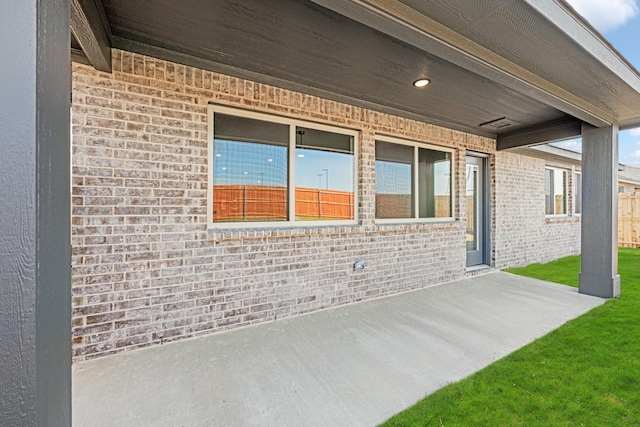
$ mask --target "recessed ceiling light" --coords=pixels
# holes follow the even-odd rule
[[[247,175],[249,173],[245,171],[244,174]]]
[[[430,80],[428,79],[417,79],[413,84],[415,87],[420,88],[427,86],[430,82]]]
[[[306,156],[303,154],[298,154],[297,157],[302,158]]]
[[[268,162],[273,162],[273,160],[274,159],[270,158],[269,157]]]
[[[218,153],[214,156],[219,157],[221,157],[221,155],[222,154]]]
[[[226,167],[222,167],[222,170],[226,170],[227,168]]]

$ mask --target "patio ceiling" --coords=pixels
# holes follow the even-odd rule
[[[72,31],[76,47],[80,46],[91,63],[99,69],[109,69],[108,46],[131,51],[419,120],[498,139],[499,149],[579,136],[582,121],[598,127],[618,123],[622,128],[640,125],[640,78],[634,69],[585,22],[560,0],[489,0],[485,1],[419,0],[185,0],[177,2],[172,0],[72,0]],[[426,88],[416,89],[411,84],[421,76],[432,80]]]

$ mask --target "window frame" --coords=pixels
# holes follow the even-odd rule
[[[360,186],[358,181],[359,139],[360,132],[353,129],[334,126],[276,115],[208,103],[207,129],[207,230],[266,228],[281,228],[355,225],[359,224],[359,194]],[[288,157],[287,184],[288,220],[280,221],[213,222],[213,176],[215,127],[214,118],[216,113],[286,125],[289,125]],[[308,220],[300,221],[296,220],[295,192],[296,164],[296,127],[302,127],[351,136],[353,140],[353,194],[353,210],[354,218],[346,220]]]
[[[582,189],[582,172],[577,170],[574,172],[573,193],[573,212],[575,216],[581,216],[582,214],[582,206],[580,206],[580,212],[577,211],[578,203],[577,201],[579,192],[577,186],[578,181],[577,177],[579,174],[580,178],[580,184]],[[582,196],[580,193],[580,199],[582,203]]]
[[[546,166],[544,167],[545,174],[545,203],[543,208],[545,213],[545,218],[556,218],[569,217],[569,174],[572,172],[568,169],[558,167]],[[565,199],[564,201],[565,213],[557,214],[558,213],[550,214],[546,214],[546,172],[547,170],[564,172],[566,174],[566,178],[564,186]],[[554,205],[554,212],[555,210],[555,203]]]
[[[374,144],[377,141],[413,147],[414,150],[412,167],[414,172],[412,185],[416,190],[413,196],[413,204],[414,218],[375,218],[375,223],[378,224],[429,223],[446,222],[455,222],[456,218],[455,202],[456,198],[456,183],[454,177],[456,177],[456,149],[432,144],[383,135],[375,135]],[[419,159],[418,152],[418,148],[422,148],[451,154],[450,187],[450,196],[451,200],[450,211],[451,215],[447,217],[419,218],[419,193],[418,189],[419,182],[418,163]],[[376,161],[375,153],[374,155],[374,166]],[[374,194],[377,198],[377,194],[374,188]]]

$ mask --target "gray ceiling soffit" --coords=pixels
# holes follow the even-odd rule
[[[532,45],[539,49],[539,44],[531,43],[527,38],[535,38],[536,32],[532,32],[519,42],[514,56],[520,56],[522,61],[516,63],[502,52],[495,53],[493,43],[504,44],[506,31],[519,29],[521,18],[517,13],[478,25],[480,30],[490,34],[475,34],[458,22],[456,26],[450,20],[444,25],[437,20],[457,7],[460,20],[476,2],[469,2],[444,0],[418,1],[378,0],[311,0],[317,3],[430,53],[503,85],[598,127],[613,123],[614,117],[611,111],[586,101],[580,96],[555,83],[536,74],[534,60],[528,56]],[[488,11],[482,11],[485,20],[509,7],[528,7],[523,0],[487,1]],[[532,16],[531,20],[536,24],[547,23],[549,28],[553,27],[540,16]],[[567,58],[564,54],[556,58],[549,56],[544,60],[557,59],[555,65]],[[491,37],[490,42],[482,43],[484,37]],[[454,31],[448,25],[459,29]]]
[[[111,43],[109,26],[101,3],[93,0],[70,0],[70,24],[73,41],[81,48],[89,62],[99,71],[111,72]],[[74,58],[78,59],[82,56],[77,52],[72,51]]]
[[[113,36],[113,47],[119,49],[202,69],[277,87],[367,109],[431,124],[459,131],[495,139],[496,134],[492,132],[479,130],[477,128],[453,122],[449,120],[442,120],[426,115],[409,112],[405,109],[396,108],[331,91],[320,89],[316,87],[298,83],[288,80],[224,64],[171,49],[167,49],[129,39]]]
[[[120,48],[279,86],[387,112],[492,138],[498,133],[480,128],[479,124],[506,116],[518,123],[520,127],[562,118],[565,114],[550,106],[492,80],[359,23],[311,2],[296,0],[280,0],[274,3],[254,0],[188,0],[177,2],[166,0],[154,0],[153,4],[120,0],[105,0],[104,5],[114,36],[114,46]],[[428,75],[433,82],[422,91],[410,85],[416,78]]]
[[[399,0],[421,13],[431,17],[468,39],[495,53],[509,62],[526,69],[545,80],[572,93],[597,109],[609,114],[622,126],[638,122],[640,103],[640,77],[636,69],[632,66],[582,18],[562,0],[488,0],[484,2],[451,2],[444,0]]]
[[[517,146],[527,140],[573,132],[576,122],[583,121],[595,127],[618,123],[622,130],[640,124],[640,83],[637,73],[580,19],[559,0],[282,0],[265,2],[261,0],[148,0],[139,3],[126,0],[101,0],[110,28],[114,47],[226,74],[488,137],[503,136],[503,146]],[[432,84],[417,91],[410,83],[420,77],[430,77]],[[500,119],[509,120],[510,126],[490,128],[480,126]],[[568,19],[571,35],[557,27]]]

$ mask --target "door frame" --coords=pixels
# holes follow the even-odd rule
[[[465,262],[466,268],[472,268],[485,265],[487,266],[491,265],[491,202],[491,184],[489,164],[489,154],[471,151],[467,151],[465,158],[465,172],[466,170],[467,158],[471,157],[476,159],[480,162],[482,170],[482,174],[479,185],[481,194],[480,201],[481,206],[482,220],[480,225],[481,229],[482,240],[479,249],[482,253],[480,262],[469,266],[468,257]],[[466,180],[466,172],[465,173]]]

